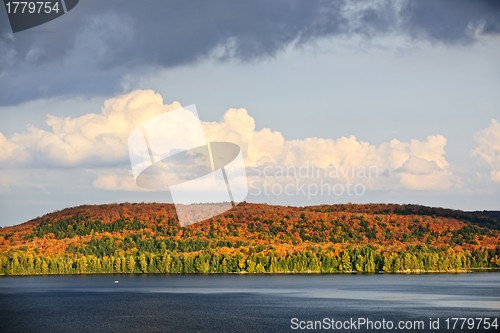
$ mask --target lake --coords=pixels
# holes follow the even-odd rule
[[[408,332],[497,332],[491,325],[500,315],[500,272],[487,273],[396,275],[377,274],[369,275],[325,274],[297,275],[133,275],[122,275],[6,276],[0,277],[0,332],[267,332],[333,331],[386,332],[391,321],[394,330],[404,329]],[[466,318],[465,322],[455,319],[455,330],[452,318]],[[491,318],[486,320],[474,318]]]

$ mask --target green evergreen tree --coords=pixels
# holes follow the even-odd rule
[[[121,269],[122,265],[121,266],[121,261],[120,257],[117,257],[114,262],[114,271],[118,273],[122,271]]]
[[[342,256],[342,270],[347,272],[352,271],[351,261],[350,258],[349,251],[347,250],[345,250]]]
[[[48,274],[49,272],[49,268],[47,262],[44,260],[42,260],[41,270],[42,274]]]
[[[384,259],[383,271],[387,272],[391,272],[392,270],[392,261],[393,261],[391,256],[387,255]]]
[[[34,272],[34,262],[33,255],[30,254],[27,259],[27,272],[30,273]]]
[[[86,272],[88,263],[87,264],[87,259],[85,255],[83,255],[78,261],[78,269],[80,273],[82,273]]]
[[[127,267],[129,272],[133,273],[135,270],[136,263],[135,258],[131,255],[130,255],[127,262]]]
[[[256,263],[252,258],[248,258],[246,261],[247,266],[246,268],[247,272],[251,273],[255,272],[256,267]]]
[[[139,259],[140,263],[141,271],[144,273],[148,272],[147,271],[147,263],[146,256],[143,254],[141,254]]]
[[[401,272],[403,269],[403,267],[401,259],[399,256],[396,256],[396,259],[394,261],[394,268],[393,266],[394,272]]]
[[[171,263],[172,259],[170,255],[165,251],[161,261],[161,272],[169,272],[170,270]]]

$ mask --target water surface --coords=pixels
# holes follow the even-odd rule
[[[420,332],[429,331],[429,319],[440,319],[440,329],[433,332],[458,332],[462,330],[447,330],[443,321],[447,318],[458,317],[471,318],[500,317],[500,273],[473,273],[469,274],[375,275],[183,275],[81,275],[0,277],[0,332],[272,332],[301,331],[292,329],[292,318],[302,321],[322,321],[326,318],[342,321],[361,318],[367,318],[373,321],[390,320],[396,324],[400,321],[424,321],[425,330],[405,330],[409,332]],[[495,328],[470,330],[465,327],[464,332],[490,331],[495,333]],[[375,331],[357,328],[359,332]]]

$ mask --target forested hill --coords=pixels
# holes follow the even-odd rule
[[[499,222],[495,217],[484,216],[474,213],[412,205],[376,204],[363,205],[347,204],[300,207],[289,207],[242,203],[232,210],[210,220],[183,228],[179,226],[173,205],[169,204],[122,204],[80,206],[48,214],[17,226],[0,229],[0,274],[150,273],[241,272],[255,273],[384,271],[397,272],[442,271],[500,267],[500,241]]]
[[[495,220],[498,222],[500,222],[500,211],[492,211],[485,210],[481,211],[473,211],[472,213],[478,216],[487,217]],[[498,224],[497,225],[498,227]]]

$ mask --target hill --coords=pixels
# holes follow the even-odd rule
[[[0,274],[45,274],[170,272],[168,273],[225,272],[275,273],[284,272],[391,272],[454,271],[472,268],[489,268],[500,267],[500,239],[499,224],[496,218],[467,212],[413,205],[377,204],[362,205],[350,204],[290,207],[242,203],[232,210],[209,220],[183,228],[179,226],[173,204],[139,204],[123,203],[119,204],[79,206],[48,214],[17,226],[0,229]]]
[[[497,222],[500,221],[500,211],[490,211],[485,210],[481,211],[473,211],[472,213],[478,216],[486,217],[496,220]]]

